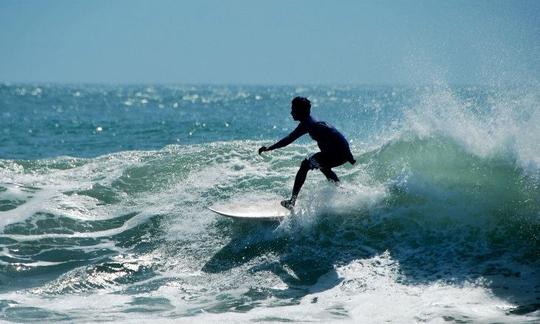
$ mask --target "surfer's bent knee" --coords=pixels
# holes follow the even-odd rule
[[[311,160],[305,159],[304,159],[301,164],[301,168],[304,169],[309,170],[313,169],[312,165],[310,161]]]

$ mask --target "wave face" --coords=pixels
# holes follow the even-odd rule
[[[3,85],[0,91],[4,147],[0,147],[0,318],[9,321],[63,320],[72,322],[153,320],[172,321],[329,321],[374,322],[391,321],[534,322],[540,319],[540,146],[540,92],[530,89],[454,88],[441,86],[428,88],[250,87],[100,87]],[[310,173],[300,197],[296,214],[279,224],[239,222],[213,214],[206,207],[216,204],[234,202],[255,204],[288,196],[300,161],[317,147],[307,139],[259,157],[256,149],[280,138],[296,125],[289,118],[289,100],[297,94],[312,98],[314,114],[338,127],[349,139],[358,164],[335,168],[342,181],[340,188],[327,183],[317,170]]]

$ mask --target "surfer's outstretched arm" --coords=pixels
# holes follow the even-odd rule
[[[303,135],[307,133],[307,129],[306,129],[300,124],[295,130],[285,137],[269,147],[263,146],[259,148],[258,153],[261,154],[262,152],[269,151],[287,146]]]

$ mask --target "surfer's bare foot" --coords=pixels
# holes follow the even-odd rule
[[[295,201],[292,199],[288,200],[285,200],[281,201],[281,205],[286,208],[290,210],[292,210],[295,204]]]

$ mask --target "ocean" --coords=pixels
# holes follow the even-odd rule
[[[416,86],[77,85],[3,84],[0,88],[0,320],[12,322],[219,322],[400,322],[517,323],[540,322],[540,86],[454,86],[442,84]],[[258,147],[275,143],[298,125],[290,118],[290,100],[297,95],[311,99],[313,115],[337,127],[349,140],[357,164],[335,168],[342,184],[338,187],[328,183],[319,171],[311,171],[297,203],[297,213],[278,224],[236,221],[212,213],[206,207],[235,202],[255,204],[289,198],[297,168],[305,157],[318,151],[308,135],[286,148],[258,155]]]

